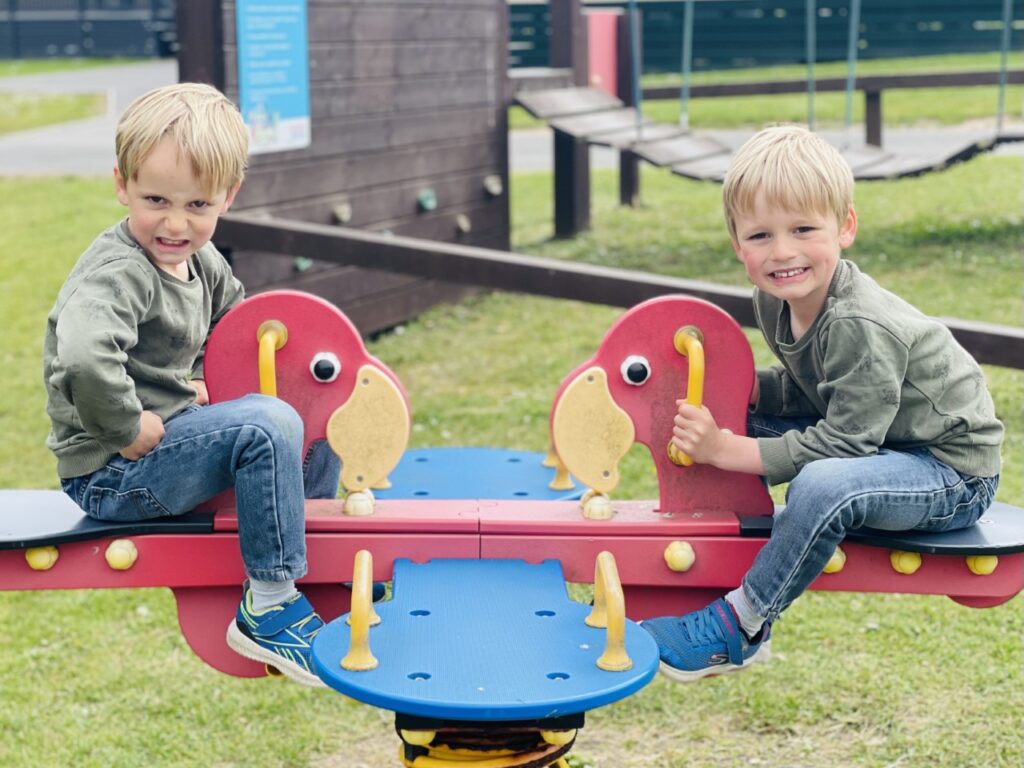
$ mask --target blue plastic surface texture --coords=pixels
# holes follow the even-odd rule
[[[530,564],[515,560],[452,560],[415,564],[405,560],[395,561],[393,599],[374,605],[382,623],[370,630],[370,649],[380,663],[374,671],[348,672],[339,665],[348,651],[350,632],[345,615],[328,624],[314,640],[313,655],[318,673],[328,685],[351,698],[388,710],[419,716],[474,721],[498,721],[552,717],[583,712],[622,699],[646,685],[658,670],[658,649],[652,638],[634,622],[626,621],[626,648],[634,666],[626,672],[601,671],[595,664],[605,647],[605,631],[583,624],[591,608],[570,600],[558,561]]]
[[[555,491],[547,487],[556,474],[554,469],[543,466],[544,454],[493,448],[467,447],[437,447],[406,451],[398,465],[388,477],[392,484],[391,489],[373,490],[375,497],[381,499],[504,499],[571,500],[580,498],[584,490],[580,485],[566,491]]]

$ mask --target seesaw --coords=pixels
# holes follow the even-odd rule
[[[512,765],[556,765],[585,711],[628,695],[648,682],[657,662],[643,633],[623,617],[623,652],[632,659],[632,671],[614,672],[596,667],[607,635],[586,625],[565,594],[564,581],[592,582],[598,560],[613,560],[629,620],[699,608],[737,584],[768,535],[774,506],[761,483],[669,455],[671,416],[679,396],[707,403],[723,426],[742,431],[754,367],[749,346],[737,323],[712,304],[679,296],[657,298],[629,310],[611,327],[593,358],[574,369],[558,390],[550,413],[554,462],[588,488],[583,501],[541,497],[535,475],[488,495],[488,483],[460,499],[431,480],[484,473],[456,460],[410,485],[410,498],[392,498],[412,422],[407,398],[395,375],[367,352],[356,330],[337,309],[317,298],[293,292],[274,292],[249,299],[222,319],[210,340],[205,368],[212,399],[223,400],[258,391],[279,395],[303,414],[307,443],[326,438],[343,461],[344,500],[306,502],[309,573],[301,587],[330,623],[314,648],[322,679],[356,699],[394,710],[403,738],[403,761],[423,767],[466,758],[461,748]],[[42,491],[0,491],[0,583],[5,590],[84,588],[170,587],[175,594],[182,633],[197,655],[222,672],[249,677],[266,675],[265,668],[236,655],[225,644],[222,625],[237,603],[242,573],[231,495],[218,498],[186,517],[117,525],[88,520],[62,493]],[[998,502],[973,528],[943,535],[862,531],[848,537],[812,589],[947,595],[964,606],[987,607],[1007,601],[1024,587],[1024,511]],[[659,479],[658,501],[613,501],[620,459],[635,441],[649,447]],[[366,614],[365,584],[393,580],[393,600],[378,605],[379,626],[348,615],[353,593],[339,585],[350,581]],[[474,671],[499,657],[490,651],[520,629],[510,676],[484,678]],[[367,651],[380,660],[373,672],[343,669],[356,629],[366,623]],[[511,461],[480,460],[506,478],[530,456]],[[422,644],[401,641],[415,631],[425,633]],[[531,678],[536,687],[517,687],[520,678]]]

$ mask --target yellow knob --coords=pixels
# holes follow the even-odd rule
[[[30,568],[34,570],[43,571],[48,570],[53,567],[59,556],[56,546],[49,545],[47,546],[30,548],[25,551],[25,558]]]
[[[689,570],[695,562],[696,556],[693,548],[690,543],[683,541],[673,541],[665,550],[664,555],[664,559],[669,569],[675,572],[685,572]]]
[[[823,569],[824,573],[831,574],[840,572],[845,565],[847,557],[841,548],[837,546],[828,562]],[[896,568],[895,563],[892,567]]]
[[[892,551],[890,554],[890,561],[893,568],[896,572],[907,575],[914,574],[921,566],[922,561],[920,553],[900,551]]]
[[[606,494],[590,490],[581,499],[581,505],[583,509],[583,517],[587,519],[596,520],[606,520],[611,518],[614,513],[610,498]]]
[[[541,731],[540,734],[545,743],[556,746],[563,746],[572,742],[576,735],[576,730],[566,730],[564,731]]]
[[[105,553],[105,557],[110,568],[116,570],[128,570],[133,566],[138,557],[138,551],[134,543],[128,539],[118,539],[111,542]]]
[[[411,745],[425,747],[431,744],[436,736],[436,731],[424,730],[409,730],[401,729],[400,734],[403,741]]]
[[[360,491],[352,491],[346,498],[343,504],[343,514],[350,516],[368,516],[373,514],[375,505],[375,501],[372,492],[368,489]]]
[[[966,562],[969,569],[973,574],[981,576],[987,576],[994,572],[998,564],[998,557],[993,555],[980,555],[978,556],[967,556]]]

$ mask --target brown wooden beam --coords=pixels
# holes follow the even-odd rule
[[[241,251],[256,250],[290,257],[305,256],[315,260],[412,275],[455,283],[623,307],[629,307],[659,295],[681,293],[714,302],[744,326],[755,326],[750,289],[554,259],[527,256],[496,250],[430,241],[296,221],[257,219],[235,214],[222,217],[216,233],[217,246]],[[1024,328],[947,319],[941,319],[952,331],[955,337],[979,362],[1024,370]]]

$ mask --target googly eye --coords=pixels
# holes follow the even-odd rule
[[[651,372],[651,366],[647,359],[641,356],[631,355],[622,362],[620,370],[623,379],[628,385],[637,386],[643,385],[650,378]]]
[[[310,371],[314,379],[322,383],[329,383],[334,381],[339,375],[341,371],[341,363],[335,354],[328,352],[322,352],[315,354],[310,364]]]

